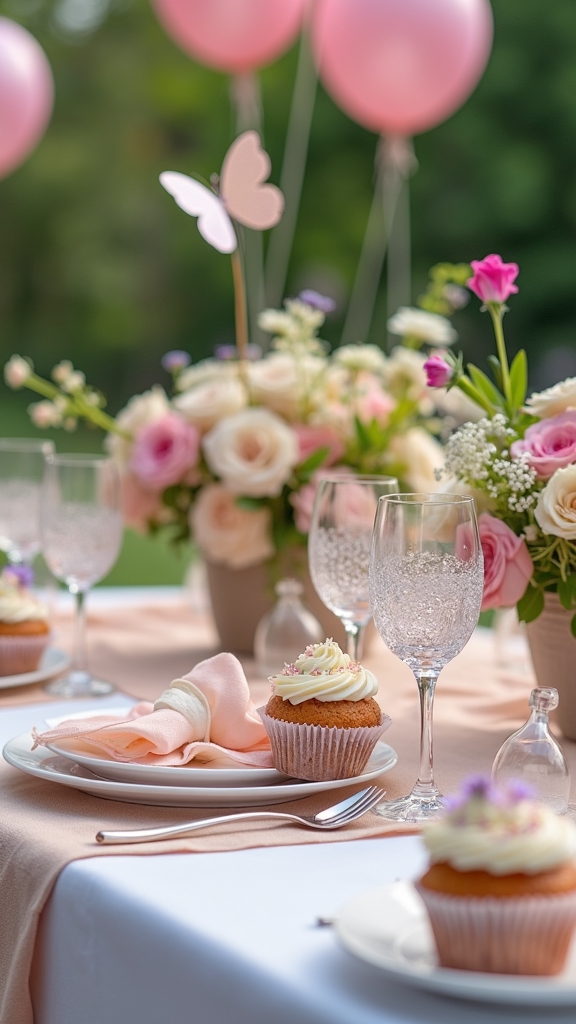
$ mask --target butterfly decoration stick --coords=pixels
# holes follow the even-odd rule
[[[252,130],[243,133],[233,142],[226,154],[218,182],[218,191],[214,191],[196,179],[178,172],[166,171],[160,175],[160,182],[185,212],[197,218],[197,227],[203,238],[219,251],[231,254],[235,299],[236,341],[239,358],[245,359],[248,342],[244,274],[238,250],[238,236],[233,222],[255,230],[266,230],[279,222],[284,208],[284,199],[281,191],[274,185],[267,182],[271,166],[269,155],[261,148],[259,134]]]

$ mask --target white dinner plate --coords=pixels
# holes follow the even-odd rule
[[[263,785],[274,785],[286,781],[289,777],[274,768],[252,767],[240,764],[236,767],[227,763],[217,768],[192,762],[184,766],[163,766],[121,762],[116,761],[102,752],[91,754],[81,742],[73,739],[67,739],[47,745],[50,750],[88,769],[98,776],[112,781],[163,786],[204,786],[219,787]]]
[[[361,959],[376,966],[395,979],[418,988],[455,997],[491,1003],[553,1006],[576,1005],[576,943],[572,947],[565,969],[560,975],[550,977],[503,975],[442,968],[438,966],[433,938],[424,905],[413,886],[406,882],[397,882],[365,893],[345,906],[336,922],[336,934],[347,949]]]
[[[64,672],[70,664],[70,656],[55,647],[48,647],[44,652],[36,671],[6,676],[0,675],[0,689],[43,682],[48,680]]]
[[[354,778],[321,782],[287,781],[278,785],[209,787],[205,786],[158,786],[108,780],[100,778],[90,770],[41,747],[32,750],[32,739],[30,733],[25,733],[8,741],[3,750],[4,758],[12,765],[34,776],[77,789],[103,798],[132,803],[165,806],[197,807],[204,806],[255,806],[288,802],[321,792],[367,782],[390,770],[397,762],[396,752],[382,741],[378,741],[365,771]]]

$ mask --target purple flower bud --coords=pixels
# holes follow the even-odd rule
[[[427,375],[427,385],[432,388],[441,388],[446,386],[452,380],[453,374],[453,369],[442,356],[436,354],[429,357],[424,364],[424,370]]]
[[[298,297],[301,301],[326,314],[334,311],[336,307],[336,302],[330,297],[324,296],[312,289],[306,289],[299,293]]]
[[[191,363],[191,357],[187,352],[180,350],[173,350],[168,352],[162,357],[161,364],[164,369],[169,372],[179,372]]]
[[[215,358],[219,360],[233,360],[238,358],[238,349],[233,345],[220,345],[215,348]],[[246,358],[251,361],[257,361],[262,355],[262,350],[260,346],[255,344],[248,344],[246,351]]]
[[[3,575],[14,578],[21,587],[28,587],[32,586],[34,579],[34,573],[31,567],[23,565],[10,565],[4,569]]]

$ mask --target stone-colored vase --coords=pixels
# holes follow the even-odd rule
[[[527,625],[528,639],[536,676],[539,687],[554,687],[558,690],[559,700],[556,719],[565,737],[576,741],[576,638],[572,635],[570,625],[574,613],[563,608],[556,593],[545,593],[545,608],[538,618]]]
[[[219,636],[224,649],[240,653],[252,653],[256,628],[261,618],[272,606],[275,600],[274,587],[274,577],[268,564],[262,564],[239,570],[207,562],[207,576],[214,618]],[[346,644],[345,631],[339,619],[323,605],[312,584],[306,567],[306,553],[303,549],[288,557],[280,575],[294,576],[302,581],[304,587],[303,602],[321,623],[326,636],[332,637],[345,649]]]

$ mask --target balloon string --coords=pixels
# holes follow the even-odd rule
[[[375,159],[376,171],[374,192],[360,257],[342,335],[341,344],[352,344],[367,339],[372,321],[382,269],[387,250],[402,189],[408,178],[417,166],[410,140],[396,136],[389,136],[379,139]]]
[[[307,158],[310,133],[317,89],[317,77],[308,30],[304,28],[301,38],[297,68],[293,91],[280,179],[280,186],[285,198],[285,208],[283,218],[271,233],[267,254],[265,271],[266,301],[269,306],[276,308],[280,306],[283,298],[297,221]]]
[[[267,339],[258,326],[258,317],[265,304],[263,245],[261,231],[244,229],[244,256],[245,290],[250,339],[254,342],[263,346]],[[238,134],[251,129],[258,131],[262,140],[262,107],[259,80],[256,74],[252,72],[234,76],[231,86],[231,95],[236,114],[236,129]]]

